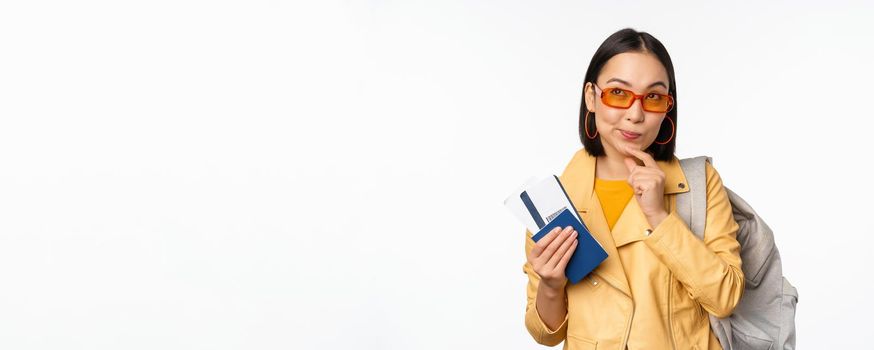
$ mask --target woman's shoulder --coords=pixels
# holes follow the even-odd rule
[[[705,164],[705,174],[708,181],[709,182],[712,180],[721,180],[720,174],[719,173],[714,166],[710,161],[706,161]]]
[[[589,154],[586,149],[581,147],[575,151],[567,162],[562,173],[563,176],[568,173],[581,170],[589,167],[594,164],[594,157]]]
[[[709,193],[723,186],[722,179],[720,174],[710,160],[704,162],[704,175],[707,191]],[[678,166],[681,160],[675,156],[672,162],[676,162]],[[686,174],[684,169],[684,175],[689,181],[688,177],[693,175],[691,174]]]
[[[717,193],[723,191],[724,184],[722,178],[720,174],[715,167],[709,160],[705,164],[705,173],[707,192],[709,197]]]

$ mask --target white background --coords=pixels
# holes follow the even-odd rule
[[[524,328],[523,229],[502,206],[502,200],[531,174],[559,173],[580,145],[577,133],[580,90],[589,59],[607,35],[628,26],[660,38],[673,57],[678,83],[678,156],[711,155],[727,186],[746,197],[775,231],[786,275],[799,289],[797,341],[800,349],[847,349],[868,346],[872,294],[871,155],[874,10],[870,4],[831,2],[750,2],[722,8],[691,2],[413,1],[126,1],[5,1],[0,4],[0,349],[538,349]]]

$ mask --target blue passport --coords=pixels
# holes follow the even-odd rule
[[[560,214],[540,229],[532,238],[536,242],[556,227],[563,227],[571,226],[578,232],[577,236],[578,244],[568,263],[565,272],[566,277],[571,284],[575,284],[581,280],[592,271],[603,261],[607,258],[607,253],[591,234],[585,225],[572,214],[569,209],[564,209]]]

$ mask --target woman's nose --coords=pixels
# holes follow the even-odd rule
[[[640,99],[636,99],[626,112],[626,118],[628,121],[636,123],[644,121],[644,110],[642,109],[642,105]]]

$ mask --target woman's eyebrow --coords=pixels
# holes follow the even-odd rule
[[[604,84],[607,84],[614,81],[627,86],[631,87],[631,84],[621,79],[617,78],[613,77],[615,78],[611,78]],[[666,89],[668,88],[666,83],[665,83],[661,81],[658,81],[651,84],[647,87],[647,89],[660,85]]]

